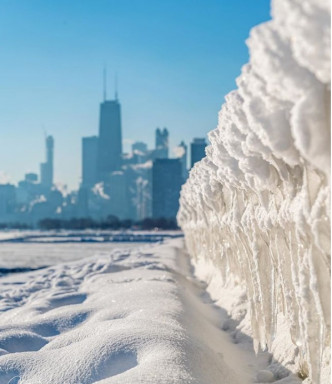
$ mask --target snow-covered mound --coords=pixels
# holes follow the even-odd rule
[[[274,0],[272,4],[272,20],[254,28],[248,40],[251,61],[243,67],[241,76],[237,80],[238,89],[228,94],[219,114],[218,128],[208,134],[211,144],[206,150],[206,157],[191,170],[189,179],[182,189],[178,221],[185,233],[187,247],[199,266],[196,273],[203,276],[203,269],[208,267],[212,284],[231,289],[236,285],[244,286],[248,299],[252,333],[257,346],[266,347],[287,366],[315,383],[328,382],[329,371],[330,305],[330,221],[329,209],[330,189],[330,6],[329,0]]]
[[[251,383],[255,377],[275,377],[271,371],[266,371],[266,364],[258,365],[252,352],[242,349],[220,328],[221,320],[218,312],[211,305],[202,302],[203,289],[199,283],[191,277],[187,258],[182,252],[182,239],[176,239],[163,244],[142,247],[138,249],[119,249],[91,257],[23,274],[15,274],[0,278],[0,384],[90,384],[94,383],[133,384],[143,383],[148,384],[215,384],[221,381],[225,384],[242,384]],[[287,384],[297,383],[294,377],[287,377]]]

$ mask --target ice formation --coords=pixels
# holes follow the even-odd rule
[[[206,157],[191,170],[189,179],[182,189],[178,221],[185,233],[187,247],[197,264],[213,265],[213,279],[221,279],[223,287],[244,286],[248,299],[252,333],[257,346],[266,347],[288,367],[314,383],[328,382],[329,371],[330,309],[330,221],[329,209],[330,189],[330,3],[326,0],[274,0],[272,4],[272,20],[253,28],[247,42],[250,52],[250,62],[243,67],[241,76],[237,80],[238,89],[228,94],[219,114],[218,127],[209,133],[210,146],[206,150]],[[277,343],[287,339],[288,333],[292,348],[278,348]]]

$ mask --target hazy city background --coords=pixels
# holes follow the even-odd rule
[[[75,218],[89,218],[93,220],[107,220],[110,226],[115,219],[136,221],[151,218],[174,219],[177,211],[179,191],[193,163],[203,157],[207,133],[217,125],[217,111],[225,94],[235,87],[234,79],[247,59],[247,49],[243,43],[251,26],[269,18],[269,3],[261,0],[254,4],[239,0],[230,7],[227,2],[209,1],[208,8],[205,1],[192,2],[116,1],[61,1],[54,3],[35,0],[33,8],[28,1],[1,2],[0,6],[2,91],[0,97],[0,223],[10,223],[34,225],[45,219],[68,220]],[[61,225],[48,222],[43,225]]]
[[[110,225],[116,227],[118,220],[142,221],[147,218],[174,220],[178,211],[180,190],[188,175],[188,152],[186,143],[182,140],[174,150],[174,157],[170,159],[169,146],[169,132],[167,128],[155,129],[155,146],[149,149],[147,144],[141,141],[134,142],[129,153],[123,153],[121,104],[116,89],[113,99],[107,99],[107,72],[104,68],[104,77],[103,100],[100,105],[99,126],[98,135],[82,138],[81,156],[82,166],[81,182],[78,190],[67,193],[54,184],[54,158],[55,140],[52,135],[45,135],[45,161],[40,163],[40,173],[26,173],[23,180],[19,181],[17,186],[9,183],[0,184],[0,219],[2,223],[11,223],[33,225],[39,224],[44,228],[60,228],[64,226],[61,221],[75,218],[86,219],[74,224],[83,227],[90,227],[94,225],[91,220],[103,220]],[[190,168],[205,156],[206,138],[194,138],[190,145]]]

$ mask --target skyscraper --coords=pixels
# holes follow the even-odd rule
[[[14,218],[14,212],[16,203],[16,199],[15,186],[11,184],[0,184],[0,222],[6,222],[6,220],[9,220]]]
[[[162,130],[159,128],[157,128],[155,134],[155,158],[168,158],[169,152],[169,133],[166,127]]]
[[[122,143],[121,118],[121,107],[117,97],[117,92],[115,92],[115,100],[106,100],[106,73],[104,73],[104,100],[100,106],[99,136],[97,164],[98,178],[99,181],[106,181],[112,172],[119,170],[121,167]]]
[[[182,170],[180,159],[155,159],[153,163],[152,176],[152,214],[154,218],[173,218],[176,216],[179,206],[180,191],[182,183]]]
[[[109,204],[110,214],[122,219],[128,218],[128,190],[126,182],[126,178],[123,171],[117,171],[110,174],[109,185],[107,192],[110,197]]]
[[[54,145],[54,140],[52,136],[46,136],[45,145],[46,143],[46,162],[42,163],[41,164],[41,184],[42,186],[47,188],[51,188],[53,184],[53,167]]]
[[[83,137],[82,140],[82,187],[89,188],[93,187],[97,181],[97,165],[98,143],[98,136],[92,136],[90,137]]]
[[[76,213],[77,217],[84,218],[86,218],[90,216],[89,207],[89,192],[87,188],[81,187],[78,191],[77,200]]]
[[[207,144],[204,138],[194,138],[193,142],[191,144],[191,166],[192,168],[194,164],[199,161],[203,158],[205,157],[205,148],[207,145]]]

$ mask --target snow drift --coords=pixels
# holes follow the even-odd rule
[[[219,114],[218,127],[208,135],[211,144],[206,150],[206,157],[191,170],[190,177],[182,189],[178,221],[185,233],[187,247],[197,265],[197,274],[202,276],[202,265],[212,268],[211,281],[221,281],[220,287],[233,289],[236,285],[245,287],[248,299],[251,329],[257,347],[268,348],[278,360],[310,382],[327,382],[329,374],[330,278],[330,217],[329,213],[330,183],[330,5],[327,0],[274,0],[272,4],[272,20],[253,28],[248,41],[250,60],[237,80],[238,89],[228,94]]]
[[[35,271],[8,275],[0,279],[0,384],[140,384],[179,384],[219,384],[221,376],[223,384],[252,384],[254,376],[266,378],[265,361],[257,361],[251,351],[241,349],[217,326],[224,318],[210,304],[202,301],[203,286],[191,277],[186,255],[182,251],[183,239],[172,239],[161,244],[106,250],[87,258],[55,265]],[[46,244],[39,244],[38,248],[48,258]],[[62,251],[71,259],[74,254],[68,249]],[[87,252],[86,246],[80,245],[83,255]],[[298,383],[292,379],[284,383],[293,384]]]

